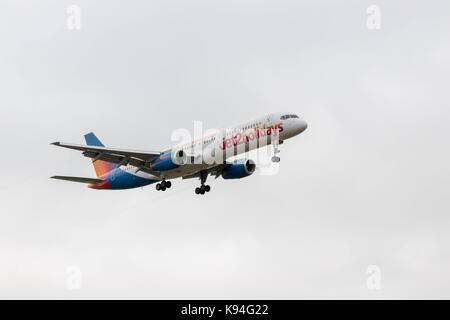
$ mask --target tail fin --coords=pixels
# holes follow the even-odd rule
[[[100,160],[95,160],[93,164],[97,177],[100,177],[114,168],[114,163],[104,161]],[[97,138],[93,132],[84,135],[87,145],[94,146],[104,147],[103,143]]]

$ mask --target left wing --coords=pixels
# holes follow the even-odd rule
[[[104,147],[84,145],[55,142],[51,145],[82,151],[82,155],[93,159],[93,162],[99,160],[115,163],[120,166],[129,164],[139,168],[141,170],[151,173],[155,172],[145,166],[162,154],[161,152],[147,151],[138,151],[134,150],[110,148]]]

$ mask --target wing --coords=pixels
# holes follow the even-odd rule
[[[54,179],[70,181],[74,182],[85,183],[100,183],[104,181],[105,180],[100,179],[90,178],[77,177],[65,176],[53,176],[50,178]]]
[[[157,158],[162,152],[144,151],[138,151],[134,150],[110,148],[104,147],[74,144],[55,142],[52,145],[81,151],[84,156],[91,158],[95,161],[100,160],[115,163],[120,166],[129,164],[139,168],[140,170],[152,173],[154,173],[146,167],[146,164]]]

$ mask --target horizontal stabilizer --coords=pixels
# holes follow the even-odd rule
[[[55,179],[64,180],[69,181],[83,183],[100,183],[104,181],[105,180],[100,179],[90,178],[77,177],[65,176],[53,176],[50,178]]]

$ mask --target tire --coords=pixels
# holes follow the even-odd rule
[[[195,189],[195,194],[199,194],[200,192],[200,188],[198,187],[196,188]]]
[[[164,191],[166,190],[166,187],[165,186],[161,186],[161,190]]]
[[[172,185],[170,181],[166,181],[166,188],[171,188],[171,184]]]
[[[209,185],[205,185],[205,191],[208,192],[210,191],[210,186]]]
[[[156,190],[159,191],[161,190],[161,186],[158,182],[156,185]]]
[[[161,183],[161,188],[164,188],[165,189],[167,185],[166,186],[166,181],[163,180]]]
[[[205,187],[203,184],[200,188],[200,191],[204,192],[202,193],[203,195],[205,191]]]
[[[200,189],[200,194],[204,195],[205,194],[205,190],[204,189]]]

